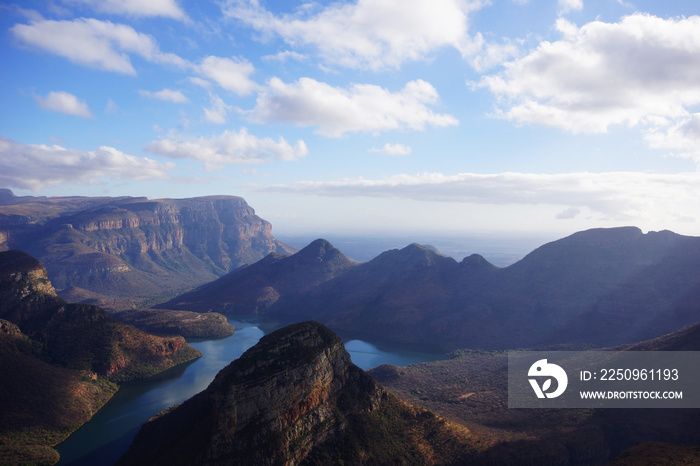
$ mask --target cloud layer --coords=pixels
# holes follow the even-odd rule
[[[253,121],[259,123],[281,122],[304,126],[315,126],[319,134],[330,137],[339,137],[352,132],[375,132],[400,129],[423,130],[427,125],[441,127],[458,125],[458,121],[451,115],[435,113],[427,107],[438,103],[439,99],[438,93],[432,85],[422,80],[410,81],[401,91],[393,93],[376,85],[362,84],[353,84],[346,90],[309,78],[302,78],[293,84],[288,84],[277,78],[272,78],[266,89],[259,94],[256,107],[247,116]]]
[[[224,131],[221,135],[208,138],[189,138],[177,136],[152,142],[146,146],[145,150],[154,154],[170,158],[181,159],[191,159],[203,162],[206,170],[212,170],[220,168],[225,164],[251,164],[268,163],[275,160],[292,161],[306,156],[308,152],[306,145],[303,140],[298,140],[295,145],[291,145],[283,137],[276,141],[271,138],[259,138],[248,133],[246,128],[237,131]]]
[[[29,24],[16,24],[9,30],[21,44],[61,56],[77,64],[102,70],[132,75],[136,75],[136,71],[131,63],[130,54],[137,55],[148,61],[182,67],[188,66],[187,62],[175,54],[161,52],[155,39],[150,36],[136,31],[130,26],[88,18],[71,20],[44,20],[34,21]]]
[[[180,8],[175,0],[150,0],[146,1],[140,0],[62,0],[68,4],[82,4],[88,6],[98,12],[120,14],[135,16],[151,17],[158,16],[167,17],[180,20],[186,19],[186,16]]]
[[[144,181],[169,178],[169,170],[175,169],[174,164],[162,164],[151,159],[138,157],[124,153],[112,147],[101,146],[92,151],[86,151],[66,149],[60,146],[27,145],[0,136],[0,185],[10,187],[36,191],[45,187],[69,183],[94,184],[105,178],[119,180],[126,179]]]
[[[259,188],[268,192],[343,197],[364,197],[501,205],[557,205],[567,207],[558,218],[572,218],[580,213],[580,209],[585,208],[614,219],[623,219],[644,216],[649,212],[665,209],[667,213],[684,205],[694,205],[700,197],[700,173],[666,174],[649,174],[634,172],[612,172],[604,173],[537,174],[517,173],[484,174],[462,173],[455,175],[446,175],[439,173],[426,173],[414,175],[401,174],[382,179],[350,179],[322,182],[305,181]]]
[[[700,17],[664,19],[646,14],[633,14],[616,23],[595,21],[579,27],[563,19],[557,20],[557,28],[563,37],[555,42],[543,42],[526,56],[506,63],[504,71],[494,75],[483,77],[478,86],[488,89],[501,99],[501,116],[516,122],[557,127],[575,133],[603,133],[614,125],[668,125],[680,118],[689,118],[689,109],[700,103]]]
[[[453,47],[466,54],[473,46],[472,41],[468,34],[468,14],[481,7],[483,2],[458,0],[435,0],[428,2],[421,0],[387,0],[380,2],[366,0],[333,3],[316,11],[310,3],[293,15],[277,16],[261,7],[257,0],[230,0],[221,8],[225,15],[236,19],[269,36],[278,36],[290,45],[308,47],[315,50],[327,63],[353,68],[364,68],[376,70],[399,67],[404,62],[422,59],[440,47]]]

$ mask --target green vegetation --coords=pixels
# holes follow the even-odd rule
[[[50,447],[59,443],[89,419],[117,391],[117,386],[106,379],[93,373],[69,370],[49,364],[40,358],[42,346],[23,335],[8,335],[0,332],[0,419],[0,464],[54,464],[58,459],[58,454]]]

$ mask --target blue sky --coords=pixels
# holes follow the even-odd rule
[[[365,0],[330,2],[231,0],[187,2],[180,0],[44,0],[1,3],[0,144],[0,185],[20,195],[126,195],[159,198],[225,194],[242,196],[281,234],[350,233],[382,234],[543,233],[557,236],[588,228],[635,225],[645,230],[669,230],[700,236],[700,10],[698,1],[554,0]]]

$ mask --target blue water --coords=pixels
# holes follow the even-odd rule
[[[233,335],[224,339],[189,341],[190,344],[202,352],[202,358],[190,363],[184,364],[145,380],[123,384],[113,398],[87,423],[56,448],[62,457],[57,465],[86,466],[112,466],[129,447],[142,424],[157,413],[174,405],[179,404],[206,388],[219,371],[249,348],[256,344],[263,335],[277,328],[278,324],[264,322],[258,319],[236,319],[229,322],[237,328]],[[354,363],[365,370],[386,363],[402,366],[439,359],[438,355],[392,349],[384,346],[380,348],[366,341],[354,339],[344,343]]]

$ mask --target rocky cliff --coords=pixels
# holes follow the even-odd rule
[[[83,289],[108,298],[127,297],[143,302],[155,296],[162,297],[175,290],[183,291],[216,278],[239,266],[255,262],[270,253],[291,253],[292,249],[274,239],[270,224],[256,215],[253,209],[240,197],[216,196],[186,199],[106,198],[17,198],[6,192],[0,205],[0,249],[21,249],[38,258],[46,266],[50,277],[57,289]]]
[[[62,441],[95,413],[115,392],[117,387],[114,383],[145,377],[200,356],[199,351],[187,345],[183,337],[160,337],[148,334],[130,325],[114,321],[104,310],[92,305],[68,303],[57,296],[45,269],[39,261],[22,251],[0,251],[0,464],[54,464],[58,459],[58,454],[51,447]]]
[[[432,414],[403,405],[360,369],[353,365],[339,338],[324,326],[314,322],[305,322],[280,329],[262,338],[259,343],[219,373],[207,389],[184,403],[156,417],[143,426],[130,450],[120,461],[119,465],[187,465],[242,464],[251,465],[338,464],[341,460],[353,464],[373,464],[425,462],[427,454],[433,454],[436,445],[427,438],[429,429],[436,443],[449,443],[448,428]]]
[[[187,345],[183,337],[159,337],[148,334],[132,326],[115,321],[102,309],[93,305],[68,303],[56,295],[45,269],[40,262],[23,252],[13,250],[0,253],[0,317],[16,325],[21,332],[42,345],[42,357],[52,363],[69,369],[89,371],[118,382],[144,377],[200,356],[200,352]]]

